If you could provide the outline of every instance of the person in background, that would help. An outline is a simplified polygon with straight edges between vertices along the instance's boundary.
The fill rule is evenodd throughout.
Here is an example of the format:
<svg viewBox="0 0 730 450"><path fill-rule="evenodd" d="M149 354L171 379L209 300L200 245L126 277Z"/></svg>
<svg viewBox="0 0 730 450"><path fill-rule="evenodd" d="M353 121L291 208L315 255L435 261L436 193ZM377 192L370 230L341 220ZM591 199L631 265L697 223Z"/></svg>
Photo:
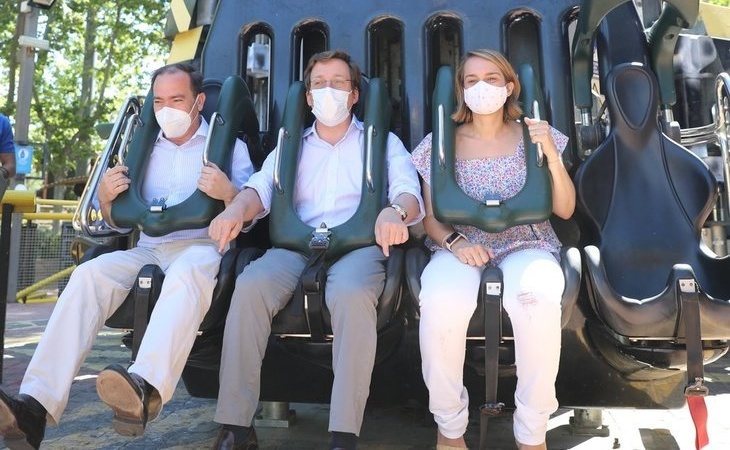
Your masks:
<svg viewBox="0 0 730 450"><path fill-rule="evenodd" d="M15 174L15 149L12 129L8 117L0 113L0 196L1 198L10 180Z"/></svg>

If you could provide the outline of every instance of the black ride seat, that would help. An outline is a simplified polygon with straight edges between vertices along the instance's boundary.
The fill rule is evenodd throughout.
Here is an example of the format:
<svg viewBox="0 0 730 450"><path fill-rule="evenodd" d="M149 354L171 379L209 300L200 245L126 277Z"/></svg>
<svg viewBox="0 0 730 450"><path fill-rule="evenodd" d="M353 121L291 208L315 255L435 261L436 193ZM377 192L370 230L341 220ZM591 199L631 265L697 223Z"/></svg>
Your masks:
<svg viewBox="0 0 730 450"><path fill-rule="evenodd" d="M730 284L726 275L730 269L730 258L714 258L699 241L700 231L716 200L717 194L716 181L704 163L692 153L663 134L657 120L658 100L657 83L652 72L641 64L627 63L615 67L608 75L605 92L611 116L612 132L578 171L575 179L580 206L595 228L596 240L584 248L592 304L598 317L614 332L625 337L673 340L684 336L678 279L696 279L700 292L701 339L730 339Z"/></svg>
<svg viewBox="0 0 730 450"><path fill-rule="evenodd" d="M232 248L222 257L216 286L213 292L211 306L200 325L198 334L183 374L183 379L191 395L201 394L205 392L205 388L199 384L200 376L197 370L203 370L206 375L209 370L217 371L219 361L223 330L237 273L241 271L236 266L251 260L251 254L257 253L257 249L240 249L251 244L245 237L238 241L238 248ZM165 273L157 265L146 265L140 270L136 282L124 302L105 323L107 327L133 330L132 334L125 337L124 342L132 351L132 360L135 358L148 321L160 292ZM241 128L232 131L247 144L252 160L262 159L254 156L262 154L258 130L258 122L247 91L243 96L249 98L240 103L241 111L227 111L231 115L235 114L241 117ZM218 108L223 83L218 80L210 79L204 81L203 90L206 95L206 100L201 114L210 124L211 116ZM87 249L81 262L89 260L101 254L119 249L101 245ZM220 111L226 121L233 119ZM231 168L222 168L229 176ZM186 376L192 371L191 377Z"/></svg>

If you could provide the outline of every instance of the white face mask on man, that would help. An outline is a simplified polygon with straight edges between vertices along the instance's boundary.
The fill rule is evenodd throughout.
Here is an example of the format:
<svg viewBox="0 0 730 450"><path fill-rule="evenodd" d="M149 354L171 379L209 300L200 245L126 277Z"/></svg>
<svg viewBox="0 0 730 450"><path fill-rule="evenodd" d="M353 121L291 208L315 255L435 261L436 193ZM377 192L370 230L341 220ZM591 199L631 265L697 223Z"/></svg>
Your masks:
<svg viewBox="0 0 730 450"><path fill-rule="evenodd" d="M319 122L326 126L332 127L340 124L349 116L348 99L351 91L344 91L327 87L311 90L313 102L312 111Z"/></svg>
<svg viewBox="0 0 730 450"><path fill-rule="evenodd" d="M184 135L190 127L192 123L192 119L190 115L195 109L198 103L199 96L196 96L193 106L189 112L181 111L181 110L169 107L164 107L155 112L156 119L166 138L176 139Z"/></svg>
<svg viewBox="0 0 730 450"><path fill-rule="evenodd" d="M474 85L468 88L464 89L464 100L466 104L473 113L486 115L491 114L499 110L505 103L508 95L506 86L495 86L481 80Z"/></svg>

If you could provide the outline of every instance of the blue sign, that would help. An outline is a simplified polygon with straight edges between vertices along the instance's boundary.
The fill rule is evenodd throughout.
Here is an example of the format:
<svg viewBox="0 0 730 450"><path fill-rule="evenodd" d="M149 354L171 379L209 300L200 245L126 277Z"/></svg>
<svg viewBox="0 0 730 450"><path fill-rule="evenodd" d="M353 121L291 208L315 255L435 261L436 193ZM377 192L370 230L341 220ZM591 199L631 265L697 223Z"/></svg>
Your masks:
<svg viewBox="0 0 730 450"><path fill-rule="evenodd" d="M29 145L19 145L15 144L16 164L16 174L26 174L30 173L32 169L33 153L33 147Z"/></svg>

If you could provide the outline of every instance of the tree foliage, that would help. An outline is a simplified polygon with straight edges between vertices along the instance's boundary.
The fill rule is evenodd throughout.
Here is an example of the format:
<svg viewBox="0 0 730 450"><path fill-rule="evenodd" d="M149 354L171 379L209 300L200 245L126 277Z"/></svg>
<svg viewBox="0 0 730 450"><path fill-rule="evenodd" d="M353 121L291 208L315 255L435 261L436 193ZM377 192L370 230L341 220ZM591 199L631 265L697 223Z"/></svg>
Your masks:
<svg viewBox="0 0 730 450"><path fill-rule="evenodd" d="M129 95L144 94L148 88L150 71L163 63L168 51L168 45L163 36L164 18L168 3L158 0L57 0L53 7L41 16L39 31L43 38L50 41L51 51L38 53L35 74L31 118L30 141L48 143L51 157L50 169L58 179L73 174L82 175L86 173L89 160L102 149L103 142L95 136L94 125L100 122L112 121L123 100ZM15 108L6 101L16 101L9 88L17 85L18 73L13 71L11 59L16 50L5 44L0 51L0 76L4 76L0 92L6 100L4 112L12 114ZM16 0L0 2L0 42L12 42L19 10ZM41 153L36 151L36 162L40 165Z"/></svg>

